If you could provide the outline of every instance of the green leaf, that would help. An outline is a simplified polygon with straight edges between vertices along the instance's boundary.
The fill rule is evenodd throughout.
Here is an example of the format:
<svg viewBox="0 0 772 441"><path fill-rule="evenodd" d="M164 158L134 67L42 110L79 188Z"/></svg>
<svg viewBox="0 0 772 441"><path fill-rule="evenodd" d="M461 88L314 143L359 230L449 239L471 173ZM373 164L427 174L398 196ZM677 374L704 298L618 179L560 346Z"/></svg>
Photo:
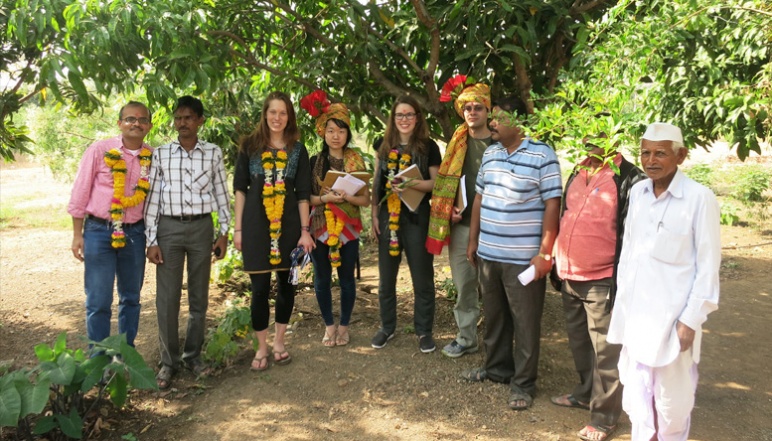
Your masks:
<svg viewBox="0 0 772 441"><path fill-rule="evenodd" d="M86 375L81 384L80 391L84 393L88 391L96 385L102 378L104 374L105 368L111 361L109 356L105 355L99 355L86 360L81 366Z"/></svg>
<svg viewBox="0 0 772 441"><path fill-rule="evenodd" d="M155 380L155 374L152 369L148 366L140 354L132 347L125 343L121 347L121 352L125 366L129 376L131 386L138 389L144 389L157 390L157 384Z"/></svg>
<svg viewBox="0 0 772 441"><path fill-rule="evenodd" d="M63 433L70 438L81 439L82 437L82 432L83 422L75 407L72 407L70 411L69 415L56 414L55 417Z"/></svg>
<svg viewBox="0 0 772 441"><path fill-rule="evenodd" d="M116 374L107 386L106 389L108 392L111 400L113 404L117 407L122 407L125 403L127 396L127 383L124 375L120 374Z"/></svg>
<svg viewBox="0 0 772 441"><path fill-rule="evenodd" d="M19 392L21 403L20 413L19 417L23 418L31 414L38 414L42 412L48 402L50 393L50 387L51 383L49 378L45 376L39 376L35 385L30 382L28 377L24 377L24 380L16 380L16 388Z"/></svg>
<svg viewBox="0 0 772 441"><path fill-rule="evenodd" d="M48 375L52 383L62 385L69 385L71 382L76 370L75 362L72 356L66 353L62 353L57 359L55 363L50 362L46 362L41 365L43 369Z"/></svg>
<svg viewBox="0 0 772 441"><path fill-rule="evenodd" d="M41 343L34 347L34 351L38 359L42 362L50 361L53 362L56 357L53 349L45 343Z"/></svg>
<svg viewBox="0 0 772 441"><path fill-rule="evenodd" d="M67 333L63 332L58 335L53 349L56 356L57 356L62 353L65 352L66 348L66 334Z"/></svg>
<svg viewBox="0 0 772 441"><path fill-rule="evenodd" d="M8 387L0 391L0 427L15 427L17 426L21 410L21 398L19 393L15 387Z"/></svg>
<svg viewBox="0 0 772 441"><path fill-rule="evenodd" d="M35 423L34 428L32 432L36 435L41 435L49 432L60 426L56 418L56 415L49 415L39 418Z"/></svg>

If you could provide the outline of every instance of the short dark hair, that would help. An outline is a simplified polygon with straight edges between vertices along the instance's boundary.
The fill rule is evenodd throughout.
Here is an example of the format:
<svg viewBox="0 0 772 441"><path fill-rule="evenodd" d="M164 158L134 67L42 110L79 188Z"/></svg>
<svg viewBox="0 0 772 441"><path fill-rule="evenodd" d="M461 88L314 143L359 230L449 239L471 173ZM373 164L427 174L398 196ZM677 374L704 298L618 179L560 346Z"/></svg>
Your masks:
<svg viewBox="0 0 772 441"><path fill-rule="evenodd" d="M191 96L187 95L179 98L178 99L174 108L173 111L174 112L181 108L188 108L194 112L198 117L202 117L204 114L204 106L200 100Z"/></svg>
<svg viewBox="0 0 772 441"><path fill-rule="evenodd" d="M123 120L123 112L125 108L130 107L139 107L146 108L144 109L148 112L148 116L152 121L152 114L147 106L143 103L136 101L130 101L120 108L119 113L119 120Z"/></svg>
<svg viewBox="0 0 772 441"><path fill-rule="evenodd" d="M498 107L505 111L510 112L516 112L517 116L522 117L528 116L528 111L526 103L520 98L513 95L511 95L506 97L497 99L493 101L492 106L494 107Z"/></svg>

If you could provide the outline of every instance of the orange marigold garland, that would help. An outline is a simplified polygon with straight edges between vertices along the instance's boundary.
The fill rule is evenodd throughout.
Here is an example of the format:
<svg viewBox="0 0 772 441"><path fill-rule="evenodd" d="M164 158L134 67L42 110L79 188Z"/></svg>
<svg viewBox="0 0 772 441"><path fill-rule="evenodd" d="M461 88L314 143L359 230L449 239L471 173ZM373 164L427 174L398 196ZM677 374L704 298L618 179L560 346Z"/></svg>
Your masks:
<svg viewBox="0 0 772 441"><path fill-rule="evenodd" d="M281 255L279 247L279 239L281 235L281 219L283 215L284 203L286 192L286 188L284 180L284 172L287 162L287 154L285 150L277 150L275 157L272 152L267 150L261 155L262 163L265 175L265 180L262 195L267 217L270 223L269 227L271 242L271 248L269 256L270 264L277 265L281 263ZM275 172L275 183L273 177Z"/></svg>
<svg viewBox="0 0 772 441"><path fill-rule="evenodd" d="M393 149L389 152L387 166L387 181L386 186L388 194L387 199L387 205L389 213L389 223L388 227L390 232L389 253L392 256L398 256L401 252L397 233L399 228L399 220L401 209L401 201L398 194L392 190L392 182L396 176L397 170L402 171L406 169L410 164L412 155L406 154L399 155L399 150Z"/></svg>
<svg viewBox="0 0 772 441"><path fill-rule="evenodd" d="M329 247L329 256L332 268L336 268L341 266L340 253L340 249L341 245L340 240L340 234L342 233L345 223L345 221L337 216L332 209L332 204L328 202L325 205L324 213L327 225L328 235L327 244Z"/></svg>
<svg viewBox="0 0 772 441"><path fill-rule="evenodd" d="M145 199L150 189L149 180L149 171L152 155L149 149L144 147L139 151L140 171L140 176L131 196L125 196L125 182L127 170L127 166L120 149L111 149L104 154L104 161L111 170L113 177L113 196L111 200L110 216L112 221L113 229L111 244L113 248L123 248L126 244L126 239L122 226L126 207L130 208L141 204Z"/></svg>

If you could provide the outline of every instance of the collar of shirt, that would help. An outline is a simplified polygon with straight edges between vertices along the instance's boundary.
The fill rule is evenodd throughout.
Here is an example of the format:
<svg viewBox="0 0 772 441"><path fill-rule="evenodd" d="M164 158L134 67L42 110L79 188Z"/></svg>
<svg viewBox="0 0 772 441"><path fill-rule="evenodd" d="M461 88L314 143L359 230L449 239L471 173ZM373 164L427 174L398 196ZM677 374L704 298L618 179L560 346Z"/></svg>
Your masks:
<svg viewBox="0 0 772 441"><path fill-rule="evenodd" d="M176 154L179 149L184 149L178 139L171 142L171 152ZM203 152L203 146L205 142L201 139L197 137L197 141L194 147L191 151L196 150L202 150Z"/></svg>
<svg viewBox="0 0 772 441"><path fill-rule="evenodd" d="M679 167L669 185L667 190L660 195L660 197L665 194L669 194L674 197L679 199L683 199L683 183L685 176L681 171ZM653 182L650 178L646 183L644 189L644 193L654 193Z"/></svg>

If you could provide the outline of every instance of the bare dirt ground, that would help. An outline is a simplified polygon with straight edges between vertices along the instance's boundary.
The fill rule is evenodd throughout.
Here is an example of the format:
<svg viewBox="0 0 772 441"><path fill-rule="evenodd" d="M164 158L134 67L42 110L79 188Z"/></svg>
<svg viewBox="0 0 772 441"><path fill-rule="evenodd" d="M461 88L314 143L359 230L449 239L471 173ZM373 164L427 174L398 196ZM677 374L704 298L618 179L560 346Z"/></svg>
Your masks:
<svg viewBox="0 0 772 441"><path fill-rule="evenodd" d="M560 408L549 403L550 396L570 391L576 378L568 347L559 295L549 290L543 320L539 388L533 408L517 413L506 408L507 386L490 383L469 385L458 379L460 371L482 365L483 352L452 361L437 352L427 355L419 353L415 336L405 331L412 327L412 294L407 267L401 269L399 287L399 332L384 350L371 349L368 341L378 328L377 274L372 245L365 246L362 264L363 269L351 332L351 345L326 349L320 342L324 330L311 289L299 291L296 306L296 327L287 344L295 360L288 366L274 366L262 374L248 371L252 351L244 350L235 364L198 383L189 372L177 376L171 392L134 392L126 409L109 409L108 424L96 439L118 439L129 433L141 440L240 440L244 439L317 440L571 440L589 419L585 411ZM696 408L693 413L691 440L772 440L772 351L770 318L772 314L772 235L748 228L722 227L723 260L720 310L712 314L706 324ZM58 333L67 332L70 343L80 344L77 336L85 334L82 277L82 267L70 253L71 230L64 228L17 227L13 219L5 219L0 239L0 362L11 360L15 367L35 364L33 347L40 342L52 343ZM52 212L65 210L70 185L57 182L41 166L3 166L0 172L0 205L13 201L17 209L48 207ZM158 363L154 269L147 267L137 348L151 366ZM435 337L440 347L455 337L452 304L438 292ZM212 321L230 294L212 286L210 317ZM436 260L436 280L439 285L449 274L445 256ZM624 415L616 439L629 440L630 424Z"/></svg>

